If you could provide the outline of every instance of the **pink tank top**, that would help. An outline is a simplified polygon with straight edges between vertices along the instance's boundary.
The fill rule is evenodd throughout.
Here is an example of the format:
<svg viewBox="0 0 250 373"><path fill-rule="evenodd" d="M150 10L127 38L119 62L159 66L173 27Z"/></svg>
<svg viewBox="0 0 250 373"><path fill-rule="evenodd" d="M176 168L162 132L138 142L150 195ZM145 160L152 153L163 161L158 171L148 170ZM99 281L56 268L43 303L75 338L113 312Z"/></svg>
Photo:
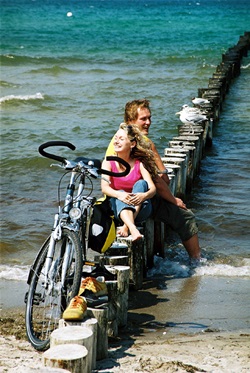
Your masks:
<svg viewBox="0 0 250 373"><path fill-rule="evenodd" d="M133 168L127 176L121 177L111 177L110 179L111 183L110 185L113 189L118 190L123 190L127 192L131 193L134 185L138 180L142 179L142 176L140 170L140 161L136 160ZM111 167L111 171L115 172L119 172L116 165L115 161L110 161Z"/></svg>

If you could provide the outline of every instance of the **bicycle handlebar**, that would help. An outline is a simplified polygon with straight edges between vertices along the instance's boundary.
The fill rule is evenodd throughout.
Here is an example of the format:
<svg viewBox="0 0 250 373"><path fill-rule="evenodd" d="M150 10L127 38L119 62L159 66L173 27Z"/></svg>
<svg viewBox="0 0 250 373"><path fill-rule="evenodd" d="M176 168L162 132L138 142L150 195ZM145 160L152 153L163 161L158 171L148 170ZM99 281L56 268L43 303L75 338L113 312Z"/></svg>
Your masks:
<svg viewBox="0 0 250 373"><path fill-rule="evenodd" d="M65 164L67 159L44 151L44 149L45 149L52 146L64 146L70 148L71 150L75 150L76 148L74 145L68 142L64 141L48 141L50 142L43 143L43 144L39 146L38 150L41 155L48 158L53 159Z"/></svg>
<svg viewBox="0 0 250 373"><path fill-rule="evenodd" d="M44 150L45 149L49 147L58 146L64 146L70 148L71 150L75 150L76 148L74 145L68 142L64 141L50 141L40 145L38 149L39 153L43 156L60 162L64 164L67 164L67 159L60 156L49 153ZM108 156L105 158L109 161L113 160L118 162L125 166L125 170L122 172L118 172L118 173L102 169L102 168L95 166L99 174L105 174L111 176L119 177L126 176L130 171L130 165L125 161L119 157L115 156ZM83 158L83 162L87 164L89 160L85 158ZM98 163L98 160L95 160L94 164ZM78 158L81 159L81 157ZM100 163L101 165L101 160Z"/></svg>

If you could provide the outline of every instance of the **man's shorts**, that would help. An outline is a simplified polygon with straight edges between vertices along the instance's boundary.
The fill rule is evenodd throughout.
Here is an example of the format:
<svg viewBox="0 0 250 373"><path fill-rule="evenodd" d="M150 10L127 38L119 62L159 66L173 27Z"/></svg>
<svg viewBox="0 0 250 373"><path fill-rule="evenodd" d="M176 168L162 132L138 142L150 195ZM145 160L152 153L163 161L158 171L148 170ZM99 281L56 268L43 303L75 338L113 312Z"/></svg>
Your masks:
<svg viewBox="0 0 250 373"><path fill-rule="evenodd" d="M152 217L154 220L162 222L170 226L172 230L179 234L182 241L186 241L194 235L198 233L198 227L196 222L195 217L192 211L183 209L165 200L157 195L151 199L153 210Z"/></svg>

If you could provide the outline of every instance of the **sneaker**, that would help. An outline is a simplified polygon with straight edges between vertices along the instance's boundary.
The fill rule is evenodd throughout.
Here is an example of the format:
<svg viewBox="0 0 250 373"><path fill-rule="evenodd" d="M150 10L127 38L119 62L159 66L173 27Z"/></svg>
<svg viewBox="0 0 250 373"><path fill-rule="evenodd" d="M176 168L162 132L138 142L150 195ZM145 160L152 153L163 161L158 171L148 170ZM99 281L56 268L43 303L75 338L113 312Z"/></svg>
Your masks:
<svg viewBox="0 0 250 373"><path fill-rule="evenodd" d="M86 300L82 297L78 296L74 296L76 297L72 298L68 306L65 310L63 314L63 319L69 321L82 321L84 317L85 312L87 309L87 305Z"/></svg>
<svg viewBox="0 0 250 373"><path fill-rule="evenodd" d="M107 295L108 293L107 286L105 282L104 282L104 278L99 278L99 280L93 277L88 277L84 279L83 279L81 284L80 287L78 295L81 296L81 295L85 296L94 294L97 298L98 297L102 295ZM102 281L98 281L101 279Z"/></svg>
<svg viewBox="0 0 250 373"><path fill-rule="evenodd" d="M108 303L108 296L104 295L104 296L97 297L93 294L91 295L87 295L89 296L84 297L87 303L87 307L94 308L100 308L107 307Z"/></svg>

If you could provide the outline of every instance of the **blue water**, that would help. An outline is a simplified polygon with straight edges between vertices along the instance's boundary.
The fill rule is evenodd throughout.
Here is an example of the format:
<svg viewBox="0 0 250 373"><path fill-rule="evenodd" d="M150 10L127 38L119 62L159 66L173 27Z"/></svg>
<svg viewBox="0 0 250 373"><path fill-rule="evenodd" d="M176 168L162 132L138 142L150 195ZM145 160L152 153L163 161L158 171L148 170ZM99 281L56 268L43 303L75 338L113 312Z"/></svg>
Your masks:
<svg viewBox="0 0 250 373"><path fill-rule="evenodd" d="M1 197L2 243L0 277L26 279L27 270L41 244L50 230L55 207L57 182L62 173L58 170L49 168L50 162L40 157L37 151L39 144L49 140L68 140L77 146L76 155L103 157L107 144L122 120L125 103L131 99L146 97L151 101L153 122L150 135L162 154L172 137L177 135L178 118L175 114L183 104L191 104L191 98L197 95L198 88L206 87L224 52L238 42L239 38L250 26L250 4L248 0L220 0L194 1L190 0L112 1L62 1L3 0L1 4L1 115ZM249 99L250 63L249 57L243 59L241 76L235 80L224 104L220 122L215 130L212 148L203 160L201 173L197 179L188 205L194 210L200 230L200 241L204 257L208 259L205 273L244 276L249 275L249 187L249 162L250 118ZM177 256L169 264L175 272L177 263L183 263L183 249L177 246L175 251ZM166 261L156 262L155 270L163 271ZM185 274L185 266L180 265Z"/></svg>

